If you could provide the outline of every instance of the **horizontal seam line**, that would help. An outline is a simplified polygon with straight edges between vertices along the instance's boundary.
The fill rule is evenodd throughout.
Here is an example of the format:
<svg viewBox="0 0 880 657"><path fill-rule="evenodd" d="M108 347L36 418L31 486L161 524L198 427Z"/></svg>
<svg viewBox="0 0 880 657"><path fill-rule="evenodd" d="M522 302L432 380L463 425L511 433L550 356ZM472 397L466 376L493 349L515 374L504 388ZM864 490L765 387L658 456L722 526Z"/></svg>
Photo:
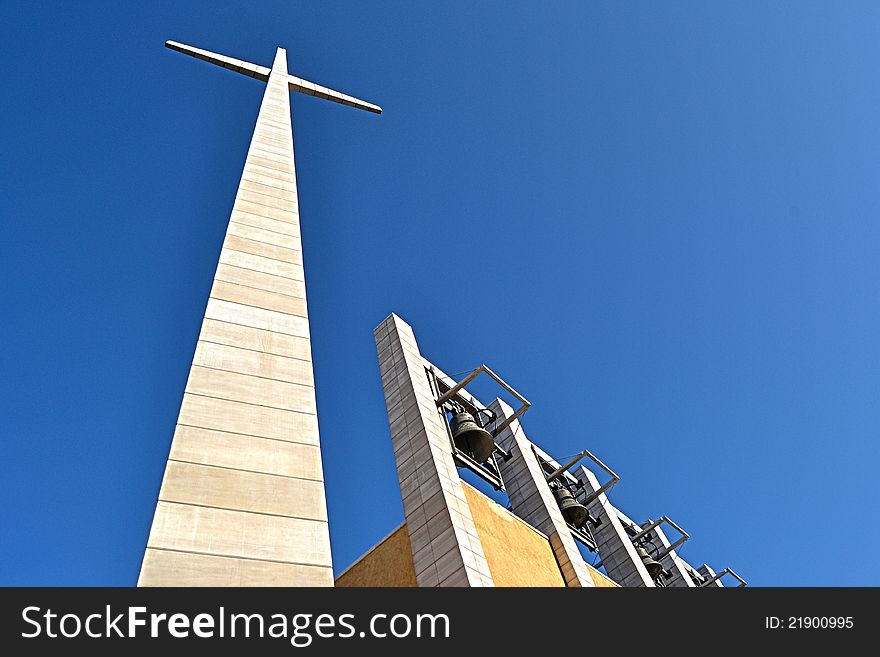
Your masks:
<svg viewBox="0 0 880 657"><path fill-rule="evenodd" d="M234 266L238 266L243 269L247 269L259 273L263 273L281 278L284 278L288 280L292 280L304 283L304 279L299 279L280 274L267 272L247 267L242 267L238 265L231 265ZM230 251L241 254L261 258L265 258L265 256L259 256L229 248L225 248L224 251ZM231 264L220 260L218 264ZM304 265L294 265L302 268ZM277 262L284 262L282 261L273 260ZM284 263L287 264L294 264L292 263ZM274 259L266 258L272 260Z"/></svg>
<svg viewBox="0 0 880 657"><path fill-rule="evenodd" d="M218 554L193 550L186 550L174 548L160 547L152 546L148 545L147 548L153 550L174 552L186 554L193 554L228 559L237 559L294 565L305 566L319 568L333 568L330 566L301 562L292 562L280 560L232 555Z"/></svg>
<svg viewBox="0 0 880 657"><path fill-rule="evenodd" d="M305 446L319 448L319 445L315 443L308 443L256 435L219 429L212 429L212 428L178 422L176 426L180 426L203 430L249 437L280 442L289 443ZM190 395L194 393L186 393Z"/></svg>
<svg viewBox="0 0 880 657"><path fill-rule="evenodd" d="M295 315L281 311L263 308L236 301L230 301L226 299L219 298L213 296L209 296L209 301L212 299L219 302L243 306L247 308L251 308L277 314L304 320L308 321L308 315L303 316ZM273 332L282 333L284 332L277 329L272 329ZM294 336L297 337L310 337L308 336ZM212 319L214 319L206 315L204 316ZM294 334L285 334L289 336Z"/></svg>
<svg viewBox="0 0 880 657"><path fill-rule="evenodd" d="M249 192L252 194L261 194L270 198L282 200L291 200L299 206L299 195L295 192L288 189L282 189L279 187L273 187L270 185L265 185L255 180L241 180L239 183L238 192L244 191ZM249 189L240 185L243 183L254 185L261 185L265 189L270 189L292 195L292 197L282 196L277 196L261 189Z"/></svg>
<svg viewBox="0 0 880 657"><path fill-rule="evenodd" d="M288 95L285 101L284 94L280 89L275 89L269 86L268 90L270 95L263 97L263 102L259 104L263 108L277 111L263 113L263 123L273 123L284 128L290 127L291 131L293 128L293 123L289 117L289 113L283 112L284 108L290 106L290 90L285 90Z"/></svg>
<svg viewBox="0 0 880 657"><path fill-rule="evenodd" d="M252 137L251 145L258 144L260 138L280 141L284 141L284 148L289 152L293 150L292 130L288 130L283 127L279 128L274 126L268 126L270 130L277 130L284 134L273 133L265 130L267 126L263 125L255 128L253 135L257 138L256 142Z"/></svg>
<svg viewBox="0 0 880 657"><path fill-rule="evenodd" d="M283 139L284 145L276 143L267 143L267 140L282 141L278 139L269 137L267 135L256 133L256 140L252 140L249 146L248 155L259 155L258 150L268 155L272 155L279 158L283 158L289 163L291 163L295 172L295 161L293 151L293 144L292 140ZM275 150L267 150L269 149L277 149Z"/></svg>
<svg viewBox="0 0 880 657"><path fill-rule="evenodd" d="M285 333L272 329L267 329L246 324L242 324L238 322L234 322L227 320L206 316L203 318L215 321L251 329L265 331L282 335L294 338L304 339L310 341L310 336L302 336Z"/></svg>
<svg viewBox="0 0 880 657"><path fill-rule="evenodd" d="M302 255L302 248L298 249L293 247L289 247L276 244L255 239L251 237L247 237L239 235L232 233L227 233L227 237L231 236L236 238L245 240L277 248L295 252L300 254L300 258Z"/></svg>
<svg viewBox="0 0 880 657"><path fill-rule="evenodd" d="M312 363L312 359L299 358L282 354L254 349L238 345L225 343L200 337L199 336L198 341L237 349L250 351L261 354L307 363ZM210 320L221 322L223 320ZM230 322L222 322L226 323Z"/></svg>
<svg viewBox="0 0 880 657"><path fill-rule="evenodd" d="M276 313L290 317L295 317L299 319L308 319L308 315L296 315L296 314L275 308L267 308L264 306L258 306L252 303L245 303L242 301L234 301L221 297L215 296L213 290L209 299L213 299L216 301L224 301L227 303L234 303L247 308L254 308L258 310L267 310L271 313ZM260 290L257 288L247 288L250 289L265 292L265 290ZM216 281L219 283L226 283L226 281ZM292 299L296 299L296 297L289 297ZM230 283L230 285L234 285L234 283ZM270 292L266 294L272 294Z"/></svg>
<svg viewBox="0 0 880 657"><path fill-rule="evenodd" d="M226 246L224 242L223 250L227 250L268 259L286 264L302 267L303 265L299 262L295 262L256 253L251 253L237 249L231 246ZM301 257L303 252L289 249L300 254ZM238 238L241 239L248 239L246 238Z"/></svg>
<svg viewBox="0 0 880 657"><path fill-rule="evenodd" d="M235 512L252 514L264 516L285 518L326 523L329 521L314 518L310 518L299 516L291 516L275 513L238 509L233 508L188 502L183 502L172 500L168 500L160 498L158 500L167 504L172 504L228 511Z"/></svg>
<svg viewBox="0 0 880 657"><path fill-rule="evenodd" d="M282 219L278 219L271 217L265 216L249 211L236 208L234 202L233 208L233 212L237 212L257 217L259 218L268 219L291 225L296 227L299 232L299 220L293 221L286 221ZM298 211L296 214L298 215Z"/></svg>
<svg viewBox="0 0 880 657"><path fill-rule="evenodd" d="M265 207L286 212L295 212L298 216L298 199L282 199L257 191L239 188L235 198L235 203L240 201L259 205ZM271 205L254 200L250 198L245 198L241 195L256 195L270 199L287 202L288 206L293 206L297 208L296 210L292 210L285 207L280 207L276 205Z"/></svg>
<svg viewBox="0 0 880 657"><path fill-rule="evenodd" d="M293 150L293 143L292 134L283 136L273 135L255 131L252 135L249 147L255 145L259 145L262 143L277 148L284 148L288 153Z"/></svg>
<svg viewBox="0 0 880 657"><path fill-rule="evenodd" d="M279 169L255 162L252 162L250 158L246 156L245 167L249 166L262 168L277 173L282 173L292 177L294 180L287 180L279 179L285 182L291 183L295 182L296 176L294 171L284 171Z"/></svg>
<svg viewBox="0 0 880 657"><path fill-rule="evenodd" d="M295 156L293 153L293 144L292 139L289 144L285 141L284 146L268 143L259 140L255 141L252 140L249 146L249 150L259 149L276 155L280 157L284 157L291 161L295 162ZM267 149L274 149L284 152L279 153ZM258 135L259 137L263 135Z"/></svg>
<svg viewBox="0 0 880 657"><path fill-rule="evenodd" d="M264 96L265 102L268 103L275 104L279 107L281 107L289 105L289 90L283 90L279 87L278 89L270 88L270 94L278 95L278 99L274 98L273 95L268 96ZM288 117L281 113L277 119L267 115L266 120L275 123L279 123L284 126L291 125L292 127L292 123ZM285 92L288 94L288 102L285 102L284 97Z"/></svg>
<svg viewBox="0 0 880 657"><path fill-rule="evenodd" d="M250 190L250 189L241 187L241 182L246 182L252 185L259 185L262 187L277 191L283 192L288 195L292 195L294 201L298 203L298 194L292 190L286 190L256 181L244 180L240 181L239 190L249 191L253 193L257 193L276 198L283 199L288 197L284 196L276 196L263 191L255 190Z"/></svg>
<svg viewBox="0 0 880 657"><path fill-rule="evenodd" d="M229 267L255 273L259 273L268 276L281 279L285 281L293 281L304 284L305 282L274 274L268 274L268 273L237 265L234 265L226 263L218 263L225 267ZM272 292L272 290L256 287L242 283L238 283L219 278L218 279L215 273L215 280L223 282L265 291ZM282 296L291 296L295 298L307 299L305 296L301 297L294 295L284 295L281 293L275 292L275 294L282 294Z"/></svg>
<svg viewBox="0 0 880 657"><path fill-rule="evenodd" d="M298 208L296 211L292 210L286 210L282 208L277 208L263 204L258 202L245 199L240 199L236 196L233 206L234 211L239 203L248 203L270 209L295 215L299 217L299 213ZM256 213L245 210L237 210L250 214L256 214ZM298 218L295 222L287 221L287 223L300 223ZM273 219L273 217L266 215L265 218ZM275 219L279 221L286 221L283 219ZM264 215L256 215L260 217Z"/></svg>
<svg viewBox="0 0 880 657"><path fill-rule="evenodd" d="M266 119L266 117L261 117L265 120L259 122L254 130L254 134L259 135L261 130L267 131L268 132L273 130L282 134L282 138L286 141L289 136L290 142L293 143L293 126L282 121L276 121L273 119Z"/></svg>
<svg viewBox="0 0 880 657"><path fill-rule="evenodd" d="M289 137L292 144L292 123L288 129L288 125L281 121L275 121L265 116L259 118L265 119L256 123L254 134L260 134L260 130L264 130L264 136L269 136L269 138L286 139ZM282 107L278 107L277 109L284 111Z"/></svg>
<svg viewBox="0 0 880 657"><path fill-rule="evenodd" d="M184 463L201 466L227 470L261 475L266 476L313 482L320 483L324 480L307 477L300 477L289 475L259 471L207 463L202 463L183 459L169 458L168 461L180 463Z"/></svg>
<svg viewBox="0 0 880 657"><path fill-rule="evenodd" d="M268 146L273 146L276 148L282 148L279 144L275 144L271 142L280 142L284 144L283 148L288 153L288 158L293 162L297 161L289 155L290 151L286 149L293 150L293 134L289 132L284 135L270 133L264 128L256 128L251 137L251 141L248 150L250 150L250 146L258 145L262 142L269 142Z"/></svg>
<svg viewBox="0 0 880 657"><path fill-rule="evenodd" d="M287 176L291 176L294 180L288 180L284 182L296 182L296 170L292 166L290 171L286 171L277 167L270 166L261 162L257 162L254 158L260 157L259 153L253 153L249 152L245 157L245 168L249 165L255 167L261 167L264 169L268 169L272 171L271 176L278 177L277 174L283 174Z"/></svg>
<svg viewBox="0 0 880 657"><path fill-rule="evenodd" d="M193 367L199 367L207 369L242 375L277 382L314 389L314 383L309 384L305 383L300 383L264 376L239 371L226 368L209 366L194 362L192 364Z"/></svg>
<svg viewBox="0 0 880 657"><path fill-rule="evenodd" d="M286 139L290 137L292 143L292 126L288 127L288 124L263 117L259 117L263 119L256 124L254 134L259 135L261 130L271 135L280 135L276 137L271 138L279 138Z"/></svg>
<svg viewBox="0 0 880 657"><path fill-rule="evenodd" d="M269 293L277 295L305 301L306 297L301 297L293 295L289 295L258 287L219 278L215 275L215 281L228 284ZM278 276L277 278L281 278L288 281L293 279ZM234 265L226 265L222 263L226 266L234 267ZM243 270L247 268L239 268ZM251 272L255 270L247 270ZM257 273L264 273L262 272L254 272ZM270 276L272 274L266 274Z"/></svg>
<svg viewBox="0 0 880 657"><path fill-rule="evenodd" d="M267 89L269 95L265 95L261 104L261 109L275 110L276 111L260 112L263 123L270 122L285 127L289 126L292 130L292 122L289 117L289 113L283 112L284 107L289 107L289 90L282 91L280 87L276 89L270 86ZM288 95L287 99L283 98L285 93Z"/></svg>
<svg viewBox="0 0 880 657"><path fill-rule="evenodd" d="M261 190L256 190L238 187L237 191L240 193L257 194L281 201L285 201L293 205L298 205L298 194L297 194L291 190L281 190L287 193L282 196L276 196L267 193Z"/></svg>
<svg viewBox="0 0 880 657"><path fill-rule="evenodd" d="M246 180L250 182L254 182L279 189L285 191L297 193L296 182L277 180L271 177L268 178L276 183L282 183L293 186L293 189L288 189L267 183L258 181L245 177L249 171L243 169L241 180ZM258 173L254 173L254 175L265 175Z"/></svg>
<svg viewBox="0 0 880 657"><path fill-rule="evenodd" d="M252 159L255 158L261 158L264 162L273 163L271 159L262 156L256 153L249 152L246 158L246 163L250 162L253 166L261 166L265 168L295 176L295 168L291 165L289 169L279 168L275 166L270 166L270 164L259 163ZM280 163L275 163L280 166L284 166Z"/></svg>
<svg viewBox="0 0 880 657"><path fill-rule="evenodd" d="M211 370L220 371L267 380L272 381L279 382L302 387L314 390L314 384L305 384L290 382L269 377L246 373L203 365L193 362L192 366Z"/></svg>
<svg viewBox="0 0 880 657"><path fill-rule="evenodd" d="M301 239L299 232L295 234L284 233L260 226L256 226L251 224L244 223L230 218L230 223L235 223L240 225L267 231L276 234L294 238Z"/></svg>
<svg viewBox="0 0 880 657"><path fill-rule="evenodd" d="M213 399L232 402L256 407L282 411L317 417L317 412L310 412L271 406L250 402L211 395L185 390L183 394L187 394L204 398Z"/></svg>

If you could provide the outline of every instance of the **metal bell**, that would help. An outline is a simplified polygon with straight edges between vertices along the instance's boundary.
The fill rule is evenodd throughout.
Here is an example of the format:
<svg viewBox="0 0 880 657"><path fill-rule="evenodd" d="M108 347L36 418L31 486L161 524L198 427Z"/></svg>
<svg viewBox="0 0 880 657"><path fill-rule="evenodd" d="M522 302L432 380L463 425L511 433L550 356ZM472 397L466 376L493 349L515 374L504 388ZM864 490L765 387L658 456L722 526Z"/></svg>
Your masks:
<svg viewBox="0 0 880 657"><path fill-rule="evenodd" d="M637 546L636 549L637 554L641 560L652 580L656 580L663 571L663 567L661 563L652 558L643 546Z"/></svg>
<svg viewBox="0 0 880 657"><path fill-rule="evenodd" d="M472 415L464 410L454 413L450 422L450 426L455 446L460 450L470 454L479 463L483 463L491 456L495 449L494 437L488 431L479 426Z"/></svg>
<svg viewBox="0 0 880 657"><path fill-rule="evenodd" d="M578 528L582 528L588 518L588 510L576 500L570 491L566 487L554 488L554 495L566 522Z"/></svg>

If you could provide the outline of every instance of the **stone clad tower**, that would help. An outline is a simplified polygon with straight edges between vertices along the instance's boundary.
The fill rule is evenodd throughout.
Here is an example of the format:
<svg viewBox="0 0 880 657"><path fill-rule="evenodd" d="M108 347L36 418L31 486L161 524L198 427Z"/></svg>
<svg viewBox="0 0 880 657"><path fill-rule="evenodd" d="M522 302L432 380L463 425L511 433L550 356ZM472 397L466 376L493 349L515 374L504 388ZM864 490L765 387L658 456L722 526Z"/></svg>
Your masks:
<svg viewBox="0 0 880 657"><path fill-rule="evenodd" d="M293 147L289 91L297 91L377 113L381 108L288 74L285 49L278 48L272 69L169 41L167 47L267 83L216 270L178 418L137 586L333 586L333 578L311 355Z"/></svg>

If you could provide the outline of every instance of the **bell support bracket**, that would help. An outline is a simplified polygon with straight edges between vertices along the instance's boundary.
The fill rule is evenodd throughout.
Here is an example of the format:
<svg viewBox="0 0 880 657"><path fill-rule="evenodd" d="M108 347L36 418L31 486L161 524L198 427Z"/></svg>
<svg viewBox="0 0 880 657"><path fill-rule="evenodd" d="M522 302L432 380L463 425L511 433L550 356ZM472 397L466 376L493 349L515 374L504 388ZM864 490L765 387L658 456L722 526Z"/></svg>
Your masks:
<svg viewBox="0 0 880 657"><path fill-rule="evenodd" d="M731 568L727 567L704 582L700 587L705 587L710 585L716 581L722 578L725 574L729 574L740 582L739 586L736 588L741 588L747 586L747 582L740 576L734 572Z"/></svg>
<svg viewBox="0 0 880 657"><path fill-rule="evenodd" d="M455 397L466 385L476 378L479 374L484 372L500 385L523 405L500 424L494 427L491 435L496 436L524 413L531 406L530 402L502 379L487 366L484 363L452 387L436 401L436 406L441 407L447 402Z"/></svg>
<svg viewBox="0 0 880 657"><path fill-rule="evenodd" d="M631 541L635 544L644 536L664 522L668 523L672 527L681 534L680 538L670 545L664 548L656 555L651 555L658 561L667 554L689 539L689 534L685 531L667 516L663 516L659 519L651 522L637 534L631 537Z"/></svg>
<svg viewBox="0 0 880 657"><path fill-rule="evenodd" d="M598 466L609 475L610 479L598 489L589 495L581 503L586 505L593 501L608 490L620 480L620 477L609 467L597 457L588 450L584 449L571 460L546 476L547 483L549 483L560 476L583 459L584 457L588 457Z"/></svg>

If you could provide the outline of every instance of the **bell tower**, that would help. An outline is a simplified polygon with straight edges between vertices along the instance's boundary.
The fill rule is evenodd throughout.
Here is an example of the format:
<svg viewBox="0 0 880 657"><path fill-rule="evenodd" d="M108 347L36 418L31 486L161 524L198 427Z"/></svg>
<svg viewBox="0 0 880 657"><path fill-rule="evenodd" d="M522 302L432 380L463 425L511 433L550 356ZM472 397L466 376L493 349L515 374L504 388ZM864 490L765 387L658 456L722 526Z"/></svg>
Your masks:
<svg viewBox="0 0 880 657"><path fill-rule="evenodd" d="M723 586L721 579L747 584L729 567L717 573L705 564L697 569L675 552L690 536L667 516L637 524L609 501L608 493L621 477L588 449L557 460L526 434L521 418L532 404L484 363L457 381L422 354L411 326L393 312L374 331L379 365L404 512L404 522L336 577L338 587L575 587L582 588ZM486 405L468 390L469 384L479 376L491 380L508 401L498 397Z"/></svg>

